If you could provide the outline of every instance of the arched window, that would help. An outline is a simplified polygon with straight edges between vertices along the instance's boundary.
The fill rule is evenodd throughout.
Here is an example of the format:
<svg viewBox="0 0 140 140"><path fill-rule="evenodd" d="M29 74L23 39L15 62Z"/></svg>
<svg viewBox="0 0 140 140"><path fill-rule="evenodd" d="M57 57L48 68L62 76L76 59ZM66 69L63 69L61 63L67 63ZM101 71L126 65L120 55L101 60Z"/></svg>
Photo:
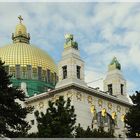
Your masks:
<svg viewBox="0 0 140 140"><path fill-rule="evenodd" d="M102 113L100 112L97 113L97 118L98 126L100 127L104 127L105 124L107 124L108 128L111 130L113 130L115 126L115 123L110 114L106 113L106 116L102 116Z"/></svg>

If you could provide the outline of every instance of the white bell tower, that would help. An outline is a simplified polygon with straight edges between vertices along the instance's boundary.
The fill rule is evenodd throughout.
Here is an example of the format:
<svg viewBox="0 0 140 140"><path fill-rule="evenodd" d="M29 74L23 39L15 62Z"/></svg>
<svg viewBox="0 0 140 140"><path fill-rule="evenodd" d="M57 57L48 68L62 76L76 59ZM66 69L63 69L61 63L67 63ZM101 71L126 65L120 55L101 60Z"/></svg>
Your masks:
<svg viewBox="0 0 140 140"><path fill-rule="evenodd" d="M126 86L126 81L123 76L121 70L121 65L118 61L116 57L114 57L108 67L108 72L104 81L104 91L106 91L111 95L116 96L116 97L128 102L132 103L131 98L130 100L128 93L127 95Z"/></svg>
<svg viewBox="0 0 140 140"><path fill-rule="evenodd" d="M81 59L80 54L78 48L78 43L74 41L73 36L72 34L66 34L65 37L66 41L64 45L64 50L62 54L62 58L59 63L58 66L58 77L59 77L57 85L56 83L56 88L57 88L70 84L77 84L81 86L87 86L84 80L84 61Z"/></svg>

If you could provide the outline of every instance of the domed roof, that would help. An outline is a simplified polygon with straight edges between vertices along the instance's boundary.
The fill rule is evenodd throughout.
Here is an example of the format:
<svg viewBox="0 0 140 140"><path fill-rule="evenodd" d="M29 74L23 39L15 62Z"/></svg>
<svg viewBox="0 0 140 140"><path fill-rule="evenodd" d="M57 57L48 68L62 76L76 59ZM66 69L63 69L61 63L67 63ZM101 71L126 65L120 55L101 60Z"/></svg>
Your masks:
<svg viewBox="0 0 140 140"><path fill-rule="evenodd" d="M54 61L53 60L46 52L35 46L30 44L30 35L27 31L25 25L23 25L21 21L23 20L21 16L17 17L19 18L20 22L16 27L15 33L12 34L12 38L13 42L14 43L0 47L0 59L5 62L5 69L9 74L13 74L11 79L13 86L25 88L22 90L27 91L28 96L32 96L35 94L39 94L45 92L49 88L53 89L54 88L58 78L57 77L57 67Z"/></svg>
<svg viewBox="0 0 140 140"><path fill-rule="evenodd" d="M32 67L43 67L41 68L45 70L48 69L52 71L57 73L57 69L56 65L51 57L44 51L40 49L35 46L25 43L13 43L0 48L0 57L4 62L5 60L5 64L10 66L14 66L18 64L20 64L20 66L23 66L32 65Z"/></svg>

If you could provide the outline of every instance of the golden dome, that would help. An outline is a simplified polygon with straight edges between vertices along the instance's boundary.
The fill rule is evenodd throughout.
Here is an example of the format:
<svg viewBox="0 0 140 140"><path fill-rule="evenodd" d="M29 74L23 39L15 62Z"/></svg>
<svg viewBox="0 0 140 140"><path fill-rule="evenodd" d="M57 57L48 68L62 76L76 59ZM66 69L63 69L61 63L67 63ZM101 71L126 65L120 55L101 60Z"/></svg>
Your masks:
<svg viewBox="0 0 140 140"><path fill-rule="evenodd" d="M57 73L57 69L56 65L53 60L47 53L40 49L32 45L25 43L16 43L8 45L7 45L1 48L0 49L0 57L4 62L5 60L5 65L9 65L9 67L16 66L14 65L20 64L21 67L26 67L27 65L31 65L32 67L33 68L42 67L42 71L43 70L49 69L51 72L55 73L53 72Z"/></svg>
<svg viewBox="0 0 140 140"><path fill-rule="evenodd" d="M13 86L18 87L22 87L20 86L24 83L26 85L28 94L30 96L41 93L45 92L49 88L53 89L57 81L57 67L54 61L53 60L46 52L35 46L30 44L30 34L26 32L26 27L21 22L23 19L20 15L19 17L20 23L16 26L16 31L12 35L13 44L10 44L0 48L0 59L5 62L5 69L8 73L12 75L11 81L12 81Z"/></svg>

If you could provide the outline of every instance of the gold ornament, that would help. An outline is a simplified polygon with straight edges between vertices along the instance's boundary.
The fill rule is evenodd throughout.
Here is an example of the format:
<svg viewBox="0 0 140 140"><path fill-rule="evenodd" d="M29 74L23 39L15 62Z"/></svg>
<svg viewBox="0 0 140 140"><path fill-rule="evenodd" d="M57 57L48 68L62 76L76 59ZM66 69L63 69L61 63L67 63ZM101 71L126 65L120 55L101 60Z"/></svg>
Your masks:
<svg viewBox="0 0 140 140"><path fill-rule="evenodd" d="M106 109L104 107L101 112L102 116L105 117L106 115Z"/></svg>
<svg viewBox="0 0 140 140"><path fill-rule="evenodd" d="M117 109L117 111L120 112L121 110L121 108L118 104Z"/></svg>
<svg viewBox="0 0 140 140"><path fill-rule="evenodd" d="M67 95L67 97L71 99L73 95L70 90L69 92L68 90Z"/></svg>
<svg viewBox="0 0 140 140"><path fill-rule="evenodd" d="M112 115L112 119L115 120L117 116L115 111L114 113L113 111Z"/></svg>
<svg viewBox="0 0 140 140"><path fill-rule="evenodd" d="M82 100L82 96L80 92L77 92L76 96L78 101L79 99L81 101Z"/></svg>
<svg viewBox="0 0 140 140"><path fill-rule="evenodd" d="M121 120L123 123L125 119L125 115L123 113L121 116Z"/></svg>
<svg viewBox="0 0 140 140"><path fill-rule="evenodd" d="M59 95L55 95L55 100L58 100L59 99Z"/></svg>
<svg viewBox="0 0 140 140"><path fill-rule="evenodd" d="M89 95L87 101L88 99L88 103L92 103L92 97L90 96Z"/></svg>
<svg viewBox="0 0 140 140"><path fill-rule="evenodd" d="M98 105L102 107L103 102L100 98L98 101Z"/></svg>
<svg viewBox="0 0 140 140"><path fill-rule="evenodd" d="M91 105L90 109L91 113L93 113L94 115L95 110L95 106L93 105Z"/></svg>
<svg viewBox="0 0 140 140"><path fill-rule="evenodd" d="M112 103L108 102L108 109L110 109L111 111L112 107Z"/></svg>
<svg viewBox="0 0 140 140"><path fill-rule="evenodd" d="M39 109L42 109L44 107L44 103L43 102L39 102Z"/></svg>

